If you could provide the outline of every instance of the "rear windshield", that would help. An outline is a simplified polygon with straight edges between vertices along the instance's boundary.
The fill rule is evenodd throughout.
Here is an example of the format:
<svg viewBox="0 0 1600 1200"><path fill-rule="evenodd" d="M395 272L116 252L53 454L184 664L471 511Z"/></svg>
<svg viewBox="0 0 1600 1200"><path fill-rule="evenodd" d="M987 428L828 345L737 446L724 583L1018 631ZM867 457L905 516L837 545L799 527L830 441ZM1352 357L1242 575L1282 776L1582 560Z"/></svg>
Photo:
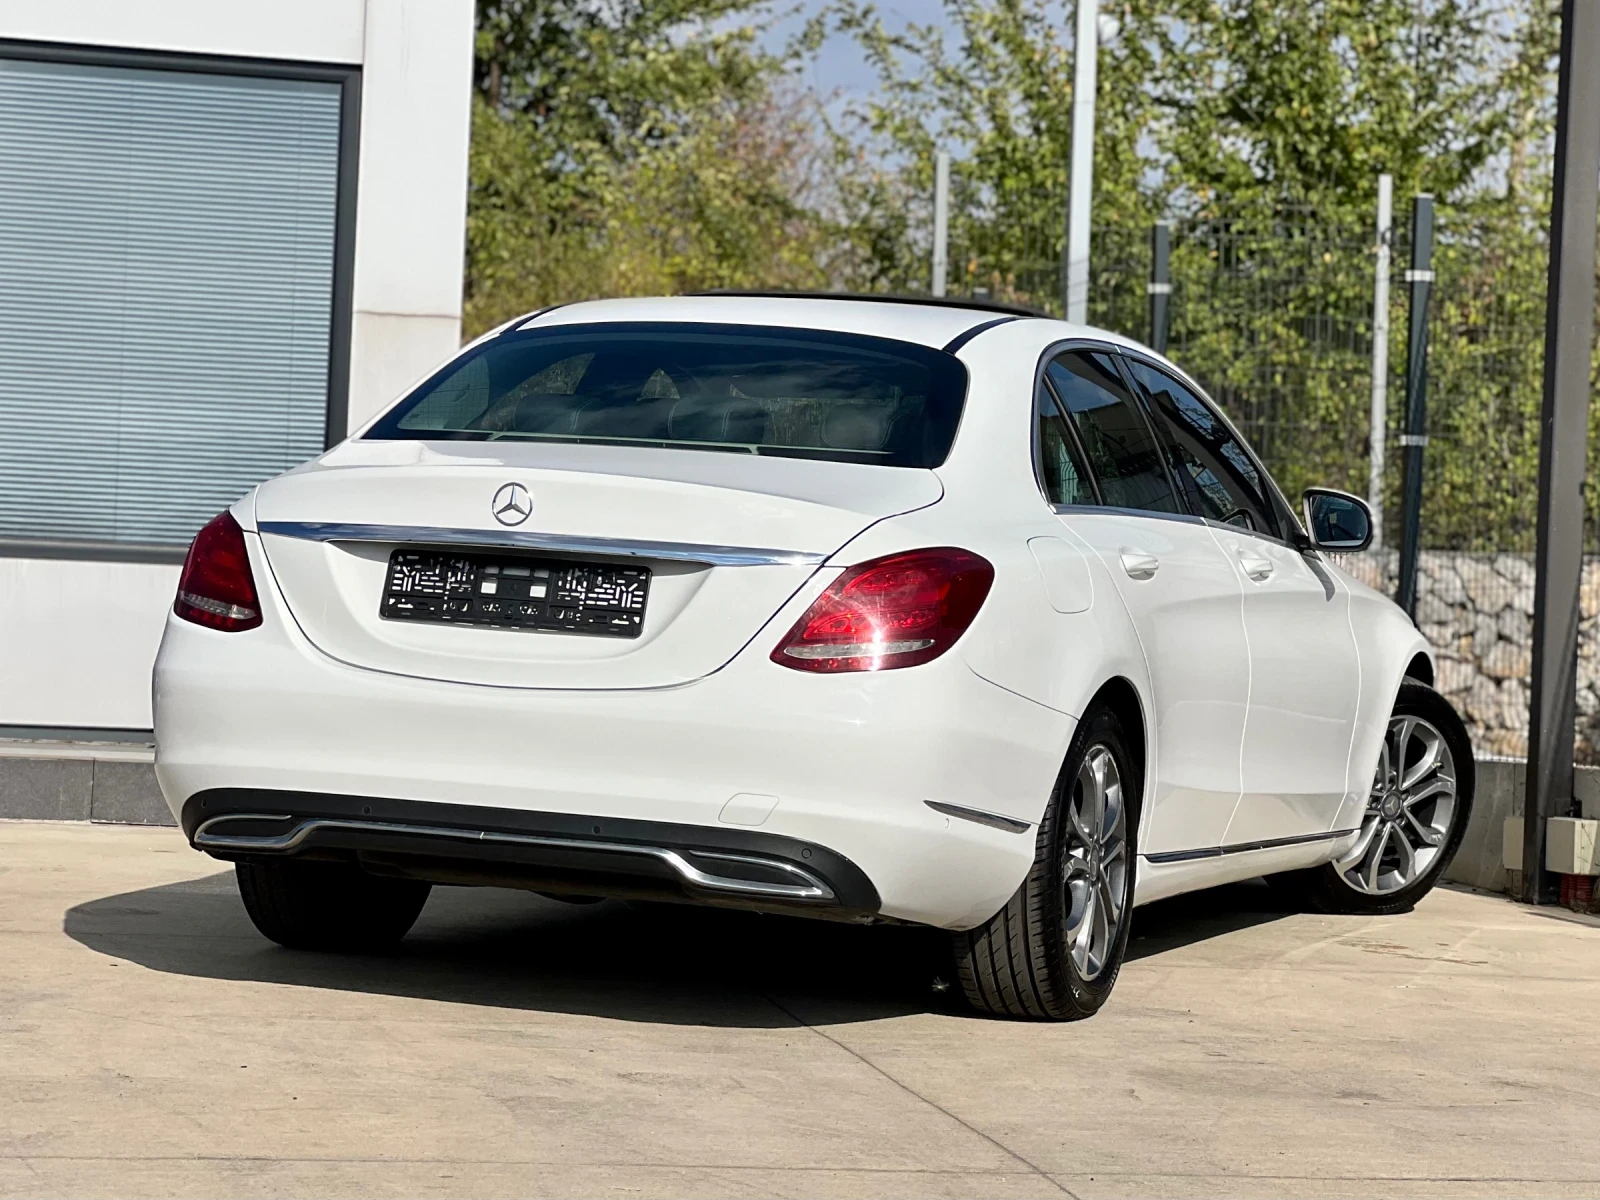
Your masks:
<svg viewBox="0 0 1600 1200"><path fill-rule="evenodd" d="M858 335L756 327L690 324L568 325L496 336L463 355L397 405L365 434L370 439L409 440L459 439L588 442L750 453L911 467L935 467L945 460L956 432L967 385L966 368L951 354L907 343Z"/></svg>

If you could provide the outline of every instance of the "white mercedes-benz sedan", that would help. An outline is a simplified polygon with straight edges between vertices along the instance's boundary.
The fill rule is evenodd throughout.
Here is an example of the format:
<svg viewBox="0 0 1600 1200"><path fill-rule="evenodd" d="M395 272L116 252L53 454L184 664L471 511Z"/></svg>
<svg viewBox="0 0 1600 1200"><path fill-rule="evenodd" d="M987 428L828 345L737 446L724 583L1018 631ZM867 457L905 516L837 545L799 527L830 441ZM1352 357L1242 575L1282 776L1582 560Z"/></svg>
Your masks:
<svg viewBox="0 0 1600 1200"><path fill-rule="evenodd" d="M516 887L565 898L622 897L721 905L850 921L918 923L952 931L960 983L970 1004L992 1013L1059 1020L1093 1014L1114 987L1135 905L1232 880L1276 875L1321 910L1401 912L1434 885L1461 840L1474 791L1472 750L1460 719L1433 689L1430 650L1404 613L1325 556L1367 546L1370 516L1362 500L1332 490L1307 492L1302 523L1230 423L1181 369L1125 338L1024 313L957 303L805 296L709 295L575 304L523 317L476 341L392 408L314 461L263 484L201 530L189 553L154 672L157 775L191 845L235 864L243 902L263 935L292 948L367 950L404 937L435 883Z"/></svg>

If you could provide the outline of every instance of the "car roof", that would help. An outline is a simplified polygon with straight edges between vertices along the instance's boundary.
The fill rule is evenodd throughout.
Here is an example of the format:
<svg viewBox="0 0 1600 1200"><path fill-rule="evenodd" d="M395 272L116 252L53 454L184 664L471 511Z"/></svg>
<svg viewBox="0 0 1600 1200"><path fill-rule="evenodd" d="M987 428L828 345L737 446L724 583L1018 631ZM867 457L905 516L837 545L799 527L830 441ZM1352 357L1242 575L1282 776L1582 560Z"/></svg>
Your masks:
<svg viewBox="0 0 1600 1200"><path fill-rule="evenodd" d="M696 295L584 301L559 306L510 322L506 330L539 329L563 325L620 322L674 322L769 326L856 333L895 339L936 348L951 348L987 325L1023 321L1049 327L1048 341L1079 337L1128 344L1127 339L1100 329L1027 315L1026 310L997 307L967 307L959 301L929 302L917 298L758 293L720 293Z"/></svg>

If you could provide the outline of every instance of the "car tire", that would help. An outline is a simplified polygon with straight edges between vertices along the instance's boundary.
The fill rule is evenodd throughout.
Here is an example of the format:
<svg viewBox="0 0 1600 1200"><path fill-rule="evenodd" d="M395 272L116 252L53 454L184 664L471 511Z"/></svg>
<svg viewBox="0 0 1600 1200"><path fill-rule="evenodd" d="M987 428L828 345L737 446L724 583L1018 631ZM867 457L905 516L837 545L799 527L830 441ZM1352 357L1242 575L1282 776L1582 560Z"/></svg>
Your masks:
<svg viewBox="0 0 1600 1200"><path fill-rule="evenodd" d="M285 860L236 863L236 873L241 899L255 927L269 939L291 949L356 952L380 950L398 943L413 926L431 891L430 883L370 875L354 864Z"/></svg>
<svg viewBox="0 0 1600 1200"><path fill-rule="evenodd" d="M1363 851L1314 868L1285 874L1270 880L1280 894L1297 897L1307 908L1326 913L1385 915L1407 912L1432 889L1457 852L1470 819L1475 789L1475 772L1470 736L1451 703L1429 686L1407 678L1401 685L1385 734L1385 740L1355 849ZM1408 788L1399 786L1431 753L1431 734L1437 734L1442 749L1437 766ZM1427 854L1427 862L1414 871L1383 870L1392 863L1398 867L1409 856ZM1412 799L1448 779L1449 812L1441 812L1445 790ZM1388 838L1404 837L1405 843L1388 849L1380 841L1389 826ZM1404 744L1399 754L1394 751L1398 738ZM1416 722L1407 735L1405 722Z"/></svg>
<svg viewBox="0 0 1600 1200"><path fill-rule="evenodd" d="M956 972L968 1003L977 1010L999 1016L1044 1020L1078 1020L1094 1015L1109 997L1124 959L1131 923L1136 857L1136 838L1143 778L1138 759L1131 753L1120 721L1109 708L1095 707L1080 722L1061 773L1037 830L1035 860L1026 878L1008 903L982 926L953 935ZM1095 778L1108 779L1107 762L1114 768L1114 783L1100 787L1102 816L1097 825L1091 810ZM1095 921L1114 913L1101 938ZM1108 900L1115 898L1121 908L1113 910Z"/></svg>

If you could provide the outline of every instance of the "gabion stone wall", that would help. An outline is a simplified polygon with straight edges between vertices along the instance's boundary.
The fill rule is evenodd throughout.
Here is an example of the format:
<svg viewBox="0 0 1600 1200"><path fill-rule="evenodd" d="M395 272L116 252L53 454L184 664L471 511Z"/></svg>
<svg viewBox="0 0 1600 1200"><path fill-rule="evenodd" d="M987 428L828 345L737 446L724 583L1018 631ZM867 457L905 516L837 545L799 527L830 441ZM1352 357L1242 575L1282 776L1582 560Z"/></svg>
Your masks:
<svg viewBox="0 0 1600 1200"><path fill-rule="evenodd" d="M1419 563L1417 623L1435 649L1438 663L1437 686L1463 713L1479 755L1526 757L1534 595L1534 569L1531 554L1433 552L1422 553ZM1600 640L1596 617L1600 612L1600 561L1587 561L1583 573L1578 661L1576 761L1587 764L1600 760ZM1388 551L1344 558L1339 564L1357 578L1391 596L1395 593L1398 554Z"/></svg>

